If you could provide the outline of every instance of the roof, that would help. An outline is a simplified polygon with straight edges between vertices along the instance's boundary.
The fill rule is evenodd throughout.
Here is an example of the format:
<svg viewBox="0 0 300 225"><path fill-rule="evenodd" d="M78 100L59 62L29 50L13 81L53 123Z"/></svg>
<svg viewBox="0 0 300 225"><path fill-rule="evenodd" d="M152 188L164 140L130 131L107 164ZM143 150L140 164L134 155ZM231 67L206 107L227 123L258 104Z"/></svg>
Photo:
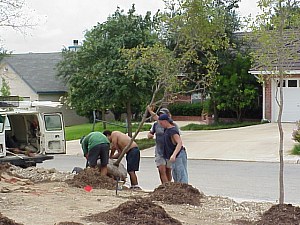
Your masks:
<svg viewBox="0 0 300 225"><path fill-rule="evenodd" d="M8 56L3 59L3 62L7 63L15 72L38 94L59 93L63 93L68 91L62 80L58 79L57 75L56 67L57 63L62 59L62 52L57 52L55 53L37 53L17 54L13 54Z"/></svg>
<svg viewBox="0 0 300 225"><path fill-rule="evenodd" d="M251 49L255 51L261 52L266 52L266 49L262 48L267 48L268 54L265 53L267 59L271 61L271 64L265 68L263 65L255 65L251 68L249 72L253 74L266 74L275 73L279 67L281 65L287 74L300 74L300 36L299 30L285 30L283 34L283 41L271 42L272 45L266 46L262 46L260 47L258 42L252 41ZM278 51L281 51L284 58L284 60L281 64L279 63L277 53L278 55ZM269 38L277 34L275 33L279 31L270 31L270 36ZM271 48L277 49L273 51ZM276 48L275 44L279 45ZM257 38L256 36L251 38Z"/></svg>

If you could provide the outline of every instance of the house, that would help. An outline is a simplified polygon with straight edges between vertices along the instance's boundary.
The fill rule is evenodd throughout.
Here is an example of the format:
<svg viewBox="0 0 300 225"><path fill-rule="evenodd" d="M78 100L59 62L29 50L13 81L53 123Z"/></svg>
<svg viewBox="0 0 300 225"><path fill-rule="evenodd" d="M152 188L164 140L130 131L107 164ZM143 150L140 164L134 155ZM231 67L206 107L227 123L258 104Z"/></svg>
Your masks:
<svg viewBox="0 0 300 225"><path fill-rule="evenodd" d="M67 88L61 80L55 75L57 74L56 67L57 63L62 59L62 54L58 52L56 53L39 53L17 54L9 55L0 62L0 75L2 79L0 81L4 78L10 89L10 94L13 95L29 99L32 101L38 100L39 101L60 101L62 98L67 96ZM88 119L77 115L75 111L69 108L64 104L61 108L43 107L39 107L38 110L42 112L62 112L63 114L66 126L74 125L88 122Z"/></svg>
<svg viewBox="0 0 300 225"><path fill-rule="evenodd" d="M287 41L283 48L293 48L296 57L288 57L284 59L283 66L285 72L283 86L283 107L282 122L294 122L300 120L300 42L299 35L296 35L291 41ZM258 66L253 68L248 72L255 76L263 75L263 120L268 120L272 122L277 122L278 119L279 107L277 103L277 99L279 102L279 85L278 83L279 79L276 75L278 72L278 68L279 64L275 58L272 62L272 68L274 69L265 70L260 66ZM272 79L266 79L272 74Z"/></svg>

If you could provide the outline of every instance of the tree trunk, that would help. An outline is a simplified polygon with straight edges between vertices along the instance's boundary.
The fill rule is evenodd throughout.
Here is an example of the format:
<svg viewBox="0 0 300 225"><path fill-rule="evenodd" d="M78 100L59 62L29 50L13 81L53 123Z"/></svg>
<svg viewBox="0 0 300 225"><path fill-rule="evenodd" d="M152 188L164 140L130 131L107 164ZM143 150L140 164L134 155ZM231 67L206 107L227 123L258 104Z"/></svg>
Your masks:
<svg viewBox="0 0 300 225"><path fill-rule="evenodd" d="M216 106L215 101L214 102L214 107L213 105L214 111L214 115L213 113L214 117L214 123L218 124L219 122L219 115L218 110Z"/></svg>
<svg viewBox="0 0 300 225"><path fill-rule="evenodd" d="M101 111L102 115L103 127L104 131L107 127L107 123L105 122L106 120L105 108L104 110L102 107Z"/></svg>
<svg viewBox="0 0 300 225"><path fill-rule="evenodd" d="M128 135L130 137L132 137L132 127L131 120L132 116L131 105L131 103L129 102L126 103L127 119L126 123L127 127Z"/></svg>
<svg viewBox="0 0 300 225"><path fill-rule="evenodd" d="M146 108L141 121L134 135L131 139L131 140L127 145L122 151L120 155L114 164L115 166L119 166L120 163L124 156L127 152L129 149L129 148L137 136L141 129L143 125L147 118L148 113L147 106ZM153 94L152 97L151 101L149 105L152 105L158 92L160 89L160 85L158 85Z"/></svg>
<svg viewBox="0 0 300 225"><path fill-rule="evenodd" d="M279 151L280 161L279 182L280 189L279 204L284 204L284 171L283 150L283 138L284 134L282 126L282 122L283 104L283 84L284 70L283 65L284 67L284 61L283 57L279 52L278 57L279 70L280 82L280 99L279 103L278 124L280 139ZM281 42L283 40L284 20L282 16L281 18L279 30L279 38L281 38ZM279 9L282 10L281 2L280 0L279 3ZM282 11L280 12L283 13Z"/></svg>

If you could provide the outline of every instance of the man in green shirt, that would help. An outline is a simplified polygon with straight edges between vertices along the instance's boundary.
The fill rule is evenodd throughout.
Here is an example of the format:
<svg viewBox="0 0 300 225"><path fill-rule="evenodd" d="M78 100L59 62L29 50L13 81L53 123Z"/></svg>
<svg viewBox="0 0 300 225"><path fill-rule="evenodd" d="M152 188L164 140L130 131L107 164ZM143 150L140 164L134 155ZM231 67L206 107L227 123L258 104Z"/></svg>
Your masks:
<svg viewBox="0 0 300 225"><path fill-rule="evenodd" d="M97 166L97 162L99 158L101 162L100 167L101 175L107 175L107 166L109 159L109 155L110 143L106 136L100 132L92 132L88 134L88 135L81 138L80 142L83 152L83 153L86 158L88 162L89 166L93 168Z"/></svg>

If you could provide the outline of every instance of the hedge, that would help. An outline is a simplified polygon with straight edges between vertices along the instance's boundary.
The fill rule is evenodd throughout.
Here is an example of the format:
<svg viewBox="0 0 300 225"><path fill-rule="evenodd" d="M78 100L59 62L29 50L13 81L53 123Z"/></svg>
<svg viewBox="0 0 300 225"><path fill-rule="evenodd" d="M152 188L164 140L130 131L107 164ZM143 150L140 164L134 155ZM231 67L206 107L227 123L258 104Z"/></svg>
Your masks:
<svg viewBox="0 0 300 225"><path fill-rule="evenodd" d="M168 108L173 116L201 116L201 114L203 107L201 103L176 103L168 105Z"/></svg>

